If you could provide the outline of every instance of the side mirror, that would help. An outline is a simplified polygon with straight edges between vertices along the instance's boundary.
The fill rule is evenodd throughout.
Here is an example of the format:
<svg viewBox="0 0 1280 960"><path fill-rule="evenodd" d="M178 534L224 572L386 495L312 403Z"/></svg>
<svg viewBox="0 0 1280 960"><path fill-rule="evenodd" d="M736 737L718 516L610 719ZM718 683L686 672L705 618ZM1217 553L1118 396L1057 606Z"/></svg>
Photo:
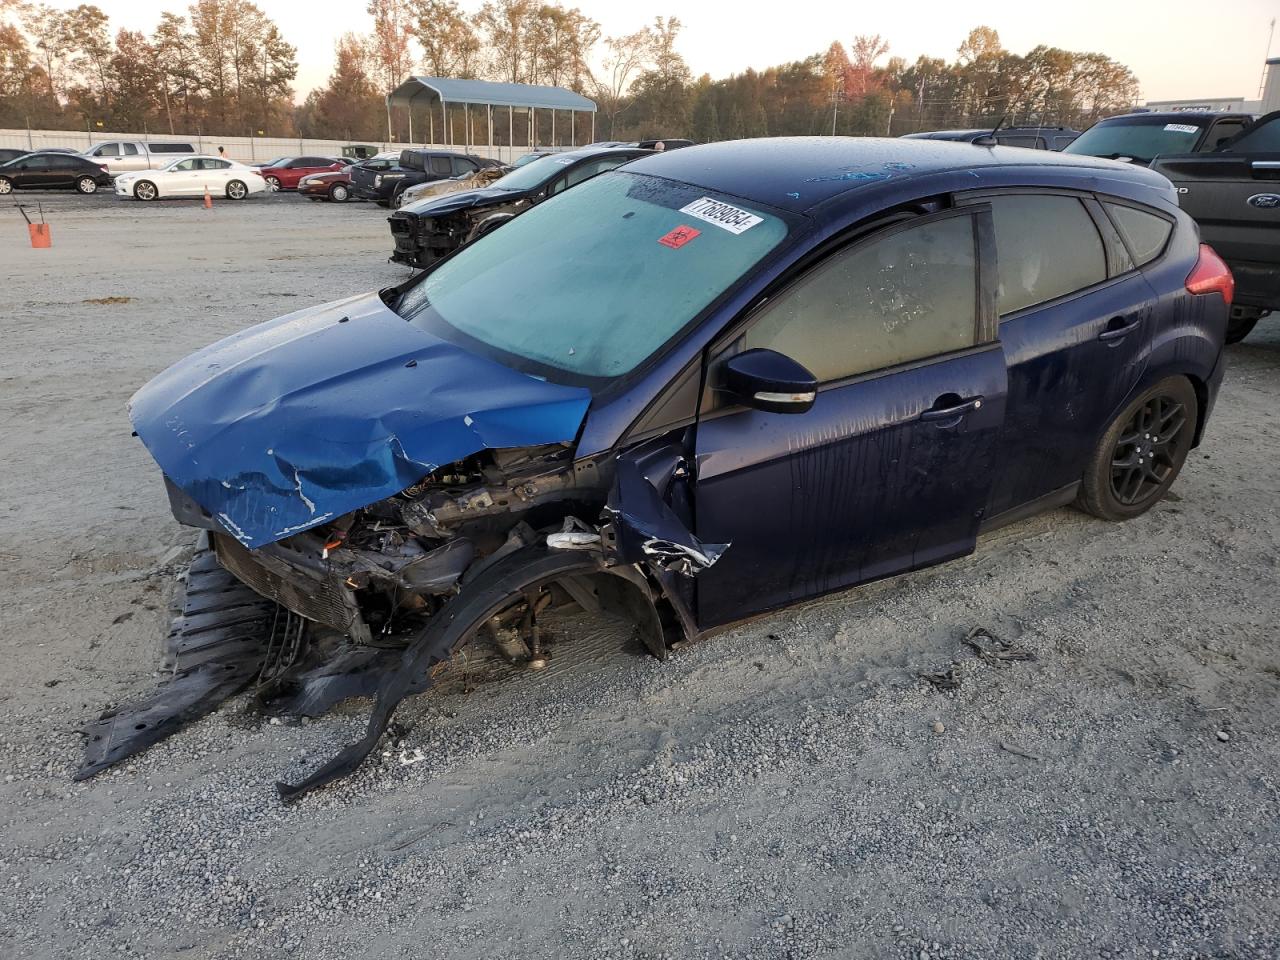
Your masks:
<svg viewBox="0 0 1280 960"><path fill-rule="evenodd" d="M721 366L720 376L723 387L744 405L761 411L777 413L804 413L812 407L816 399L817 379L811 372L790 357L769 349L752 349L729 357Z"/></svg>

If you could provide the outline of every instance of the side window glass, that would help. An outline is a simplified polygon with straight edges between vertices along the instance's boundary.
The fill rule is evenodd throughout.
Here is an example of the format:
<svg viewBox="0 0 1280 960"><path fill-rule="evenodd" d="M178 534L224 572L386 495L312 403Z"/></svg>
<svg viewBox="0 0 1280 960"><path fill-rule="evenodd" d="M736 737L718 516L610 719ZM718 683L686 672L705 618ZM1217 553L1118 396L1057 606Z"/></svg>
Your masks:
<svg viewBox="0 0 1280 960"><path fill-rule="evenodd" d="M124 143L122 146L122 153L126 156L137 156L139 152L135 144L129 143Z"/></svg>
<svg viewBox="0 0 1280 960"><path fill-rule="evenodd" d="M451 157L432 156L429 161L429 169L432 174L447 177L452 174Z"/></svg>
<svg viewBox="0 0 1280 960"><path fill-rule="evenodd" d="M737 344L741 349L766 348L781 352L807 367L821 381L831 381L969 347L977 342L977 274L974 227L971 216L961 214L866 240L836 252L764 306Z"/></svg>
<svg viewBox="0 0 1280 960"><path fill-rule="evenodd" d="M474 172L478 169L477 165L471 161L463 158L453 158L453 175L457 176L470 174Z"/></svg>
<svg viewBox="0 0 1280 960"><path fill-rule="evenodd" d="M1172 230L1172 224L1163 218L1136 208L1118 204L1106 203L1106 208L1128 243L1139 266L1146 264L1157 258L1164 249Z"/></svg>
<svg viewBox="0 0 1280 960"><path fill-rule="evenodd" d="M1101 282L1107 278L1105 251L1098 230L1081 201L1073 197L1029 194L990 197L996 237L998 274L997 303L1000 316L1058 298Z"/></svg>
<svg viewBox="0 0 1280 960"><path fill-rule="evenodd" d="M619 166L630 158L606 158L585 164L569 172L565 188L573 186L600 173L613 169Z"/></svg>
<svg viewBox="0 0 1280 960"><path fill-rule="evenodd" d="M1243 135L1229 147L1230 152L1249 153L1267 153L1280 152L1280 118L1257 125Z"/></svg>
<svg viewBox="0 0 1280 960"><path fill-rule="evenodd" d="M198 162L195 158L179 162L174 169L181 171L191 171L197 169Z"/></svg>
<svg viewBox="0 0 1280 960"><path fill-rule="evenodd" d="M94 151L93 155L97 157L106 157L118 155L118 151L119 145L114 143L108 143L99 147Z"/></svg>

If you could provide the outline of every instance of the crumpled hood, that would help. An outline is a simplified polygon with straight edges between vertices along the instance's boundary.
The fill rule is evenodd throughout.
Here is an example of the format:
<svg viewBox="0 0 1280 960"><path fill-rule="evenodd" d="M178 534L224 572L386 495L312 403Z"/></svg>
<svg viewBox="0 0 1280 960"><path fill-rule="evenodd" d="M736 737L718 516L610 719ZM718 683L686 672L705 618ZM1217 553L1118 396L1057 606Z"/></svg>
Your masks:
<svg viewBox="0 0 1280 960"><path fill-rule="evenodd" d="M457 347L398 317L373 293L287 315L219 341L175 364L140 389L129 402L134 429L166 475L248 548L260 547L398 493L438 467L485 449L574 441L591 399L588 390L545 382Z"/></svg>
<svg viewBox="0 0 1280 960"><path fill-rule="evenodd" d="M525 194L519 191L503 190L491 187L452 193L439 197L431 197L405 205L398 211L421 217L435 217L464 209L491 206L523 199Z"/></svg>

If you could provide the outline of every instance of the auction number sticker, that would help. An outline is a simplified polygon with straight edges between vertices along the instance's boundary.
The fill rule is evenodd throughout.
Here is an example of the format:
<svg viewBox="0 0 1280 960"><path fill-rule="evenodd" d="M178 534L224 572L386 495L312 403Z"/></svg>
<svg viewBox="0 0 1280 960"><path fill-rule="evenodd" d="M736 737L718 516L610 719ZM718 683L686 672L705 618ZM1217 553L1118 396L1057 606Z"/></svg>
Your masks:
<svg viewBox="0 0 1280 960"><path fill-rule="evenodd" d="M679 209L681 212L715 225L736 235L740 234L763 221L761 217L754 215L748 211L708 197L703 197Z"/></svg>
<svg viewBox="0 0 1280 960"><path fill-rule="evenodd" d="M1172 123L1164 125L1164 130L1170 132L1175 132L1193 134L1199 132L1199 127L1195 125Z"/></svg>

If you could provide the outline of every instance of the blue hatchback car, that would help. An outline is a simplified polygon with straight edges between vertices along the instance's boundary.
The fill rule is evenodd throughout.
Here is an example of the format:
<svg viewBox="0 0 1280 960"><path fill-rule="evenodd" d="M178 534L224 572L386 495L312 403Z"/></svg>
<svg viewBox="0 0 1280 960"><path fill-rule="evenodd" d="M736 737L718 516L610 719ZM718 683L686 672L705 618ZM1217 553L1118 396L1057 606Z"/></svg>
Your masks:
<svg viewBox="0 0 1280 960"><path fill-rule="evenodd" d="M808 138L722 142L646 157L555 196L398 287L285 316L212 345L161 374L132 398L131 421L164 473L177 518L206 531L221 567L300 620L302 654L265 666L270 637L233 655L272 670L286 710L314 713L344 693L378 694L367 736L282 795L290 797L350 772L377 742L403 696L426 687L466 641L488 642L514 662L537 668L549 655L537 619L549 604L570 603L627 617L659 658L673 641L815 596L967 555L982 530L1070 501L1107 520L1131 519L1161 500L1201 436L1219 386L1232 279L1160 176L1140 167L1091 158L922 140ZM334 694L334 678L354 662L363 680ZM357 651L392 646L391 661L362 660ZM304 652L325 636L328 667Z"/></svg>

